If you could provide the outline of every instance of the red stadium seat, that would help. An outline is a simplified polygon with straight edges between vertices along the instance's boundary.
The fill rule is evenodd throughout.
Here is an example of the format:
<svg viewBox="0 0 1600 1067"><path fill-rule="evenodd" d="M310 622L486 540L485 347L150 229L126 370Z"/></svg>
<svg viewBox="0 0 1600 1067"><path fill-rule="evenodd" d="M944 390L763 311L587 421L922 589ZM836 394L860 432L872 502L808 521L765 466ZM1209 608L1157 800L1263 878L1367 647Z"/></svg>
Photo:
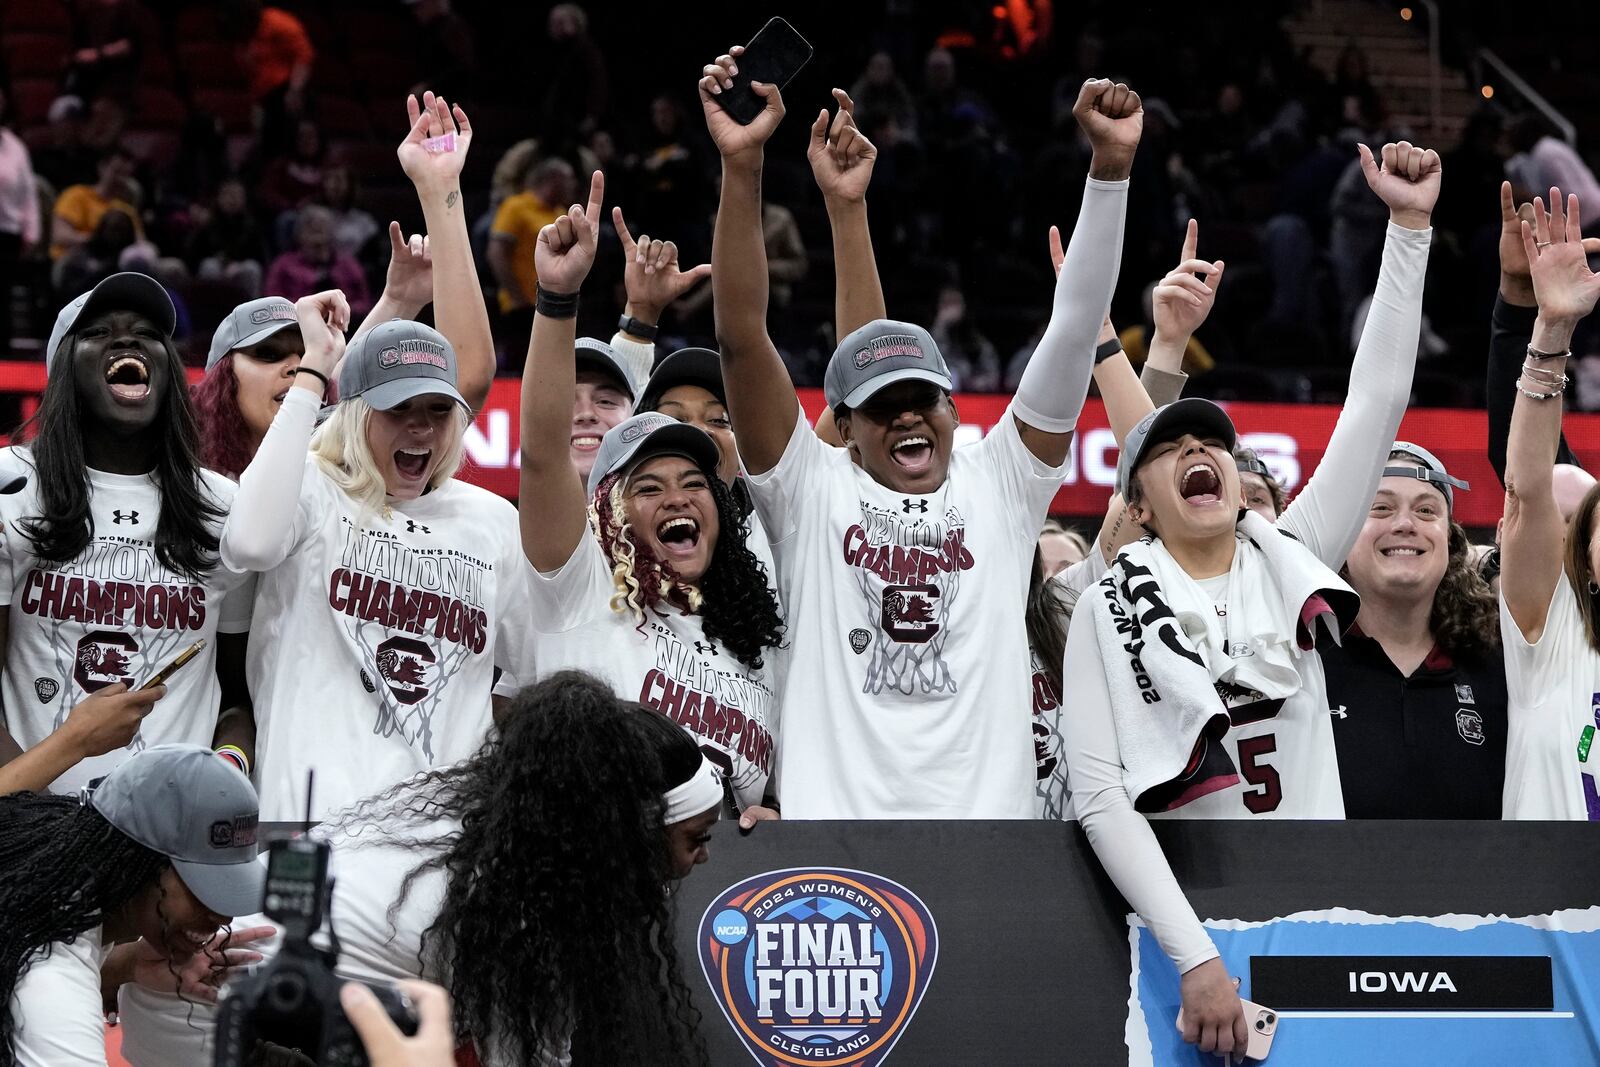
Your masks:
<svg viewBox="0 0 1600 1067"><path fill-rule="evenodd" d="M228 133L242 133L250 130L253 125L253 103L248 93L241 89L217 88L205 88L197 91L194 96L196 108L219 119Z"/></svg>
<svg viewBox="0 0 1600 1067"><path fill-rule="evenodd" d="M367 115L361 104L350 98L323 93L316 98L315 115L328 137L364 138L370 134Z"/></svg>
<svg viewBox="0 0 1600 1067"><path fill-rule="evenodd" d="M5 63L13 79L33 77L59 79L65 70L70 48L70 40L66 35L34 32L7 32L0 43L5 55Z"/></svg>
<svg viewBox="0 0 1600 1067"><path fill-rule="evenodd" d="M9 31L47 32L70 35L71 23L65 7L60 0L9 0L0 7L0 28Z"/></svg>
<svg viewBox="0 0 1600 1067"><path fill-rule="evenodd" d="M13 82L11 96L16 113L19 117L19 125L45 124L51 103L59 93L57 79L19 78Z"/></svg>
<svg viewBox="0 0 1600 1067"><path fill-rule="evenodd" d="M237 88L248 88L248 80L235 50L228 45L213 41L180 39L177 50L180 68L188 74L192 84L200 91Z"/></svg>
<svg viewBox="0 0 1600 1067"><path fill-rule="evenodd" d="M181 99L171 90L151 85L141 85L137 94L132 121L137 128L160 130L176 130L181 128L187 118L188 110Z"/></svg>

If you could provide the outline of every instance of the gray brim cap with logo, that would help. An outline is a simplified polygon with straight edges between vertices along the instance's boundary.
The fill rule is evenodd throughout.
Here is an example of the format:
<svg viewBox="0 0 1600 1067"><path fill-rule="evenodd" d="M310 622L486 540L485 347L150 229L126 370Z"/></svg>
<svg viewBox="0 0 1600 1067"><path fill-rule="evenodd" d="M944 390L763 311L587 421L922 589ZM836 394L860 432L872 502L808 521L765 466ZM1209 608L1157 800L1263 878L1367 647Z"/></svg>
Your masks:
<svg viewBox="0 0 1600 1067"><path fill-rule="evenodd" d="M954 387L944 359L931 335L918 325L894 320L880 319L869 323L850 333L839 343L827 366L824 383L825 398L830 408L857 408L878 391L897 382L908 380L926 381L948 392Z"/></svg>
<svg viewBox="0 0 1600 1067"><path fill-rule="evenodd" d="M1128 434L1119 457L1116 479L1116 490L1126 499L1133 475L1149 448L1187 433L1220 439L1230 453L1236 444L1237 434L1231 419L1221 407L1204 398L1190 397L1162 406L1147 414Z"/></svg>
<svg viewBox="0 0 1600 1067"><path fill-rule="evenodd" d="M71 301L59 312L45 348L47 373L63 340L71 333L78 322L109 310L133 310L145 315L169 340L175 329L177 321L176 311L170 296L162 285L150 276L135 272L121 272L107 277L90 290Z"/></svg>
<svg viewBox="0 0 1600 1067"><path fill-rule="evenodd" d="M1395 441L1389 454L1400 453L1417 461L1422 467L1398 467L1386 465L1382 472L1384 477L1410 477L1433 484L1444 496L1448 506L1453 512L1453 488L1469 490L1471 486L1467 482L1449 475L1443 463L1430 451L1410 442Z"/></svg>
<svg viewBox="0 0 1600 1067"><path fill-rule="evenodd" d="M284 329L298 324L294 303L280 296L268 296L239 305L223 319L214 332L205 367L209 370L230 352L259 344Z"/></svg>
<svg viewBox="0 0 1600 1067"><path fill-rule="evenodd" d="M611 345L597 338L581 337L576 339L574 346L575 363L578 369L590 369L617 380L626 390L631 400L637 400L641 391L640 384L635 380L633 371Z"/></svg>
<svg viewBox="0 0 1600 1067"><path fill-rule="evenodd" d="M630 417L606 432L598 449L588 483L588 492L592 496L604 480L612 474L632 467L646 459L662 455L679 455L689 459L710 476L716 478L721 455L714 440L705 431L657 412L644 412Z"/></svg>
<svg viewBox="0 0 1600 1067"><path fill-rule="evenodd" d="M251 915L260 910L266 869L257 862L258 797L248 778L240 770L202 746L187 744L154 745L131 756L94 787L89 802L113 827L140 844L169 858L184 884L206 908L223 916Z"/></svg>
<svg viewBox="0 0 1600 1067"><path fill-rule="evenodd" d="M340 402L359 396L375 409L386 411L416 397L433 394L445 395L470 412L470 407L459 391L456 358L451 344L433 328L408 320L395 320L378 325L350 346L339 369L338 383Z"/></svg>

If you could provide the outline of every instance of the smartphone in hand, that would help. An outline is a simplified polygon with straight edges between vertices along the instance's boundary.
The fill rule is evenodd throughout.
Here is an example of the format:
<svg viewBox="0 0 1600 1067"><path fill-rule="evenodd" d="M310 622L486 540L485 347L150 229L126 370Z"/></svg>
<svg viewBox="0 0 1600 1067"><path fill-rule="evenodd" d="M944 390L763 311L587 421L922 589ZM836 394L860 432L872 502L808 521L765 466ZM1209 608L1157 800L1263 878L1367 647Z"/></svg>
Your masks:
<svg viewBox="0 0 1600 1067"><path fill-rule="evenodd" d="M813 47L782 17L773 17L749 42L736 62L738 73L732 77L733 86L711 97L741 125L749 125L765 107L764 99L749 88L752 81L774 84L782 90L813 55Z"/></svg>

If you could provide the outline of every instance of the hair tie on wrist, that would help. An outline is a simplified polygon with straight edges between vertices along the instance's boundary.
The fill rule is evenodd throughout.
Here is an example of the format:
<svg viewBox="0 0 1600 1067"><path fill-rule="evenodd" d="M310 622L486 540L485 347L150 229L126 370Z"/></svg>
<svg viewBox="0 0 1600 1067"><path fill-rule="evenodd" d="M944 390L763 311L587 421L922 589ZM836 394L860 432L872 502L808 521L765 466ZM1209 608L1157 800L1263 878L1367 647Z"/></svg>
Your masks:
<svg viewBox="0 0 1600 1067"><path fill-rule="evenodd" d="M1119 338L1114 337L1097 345L1094 361L1096 365L1124 350Z"/></svg>
<svg viewBox="0 0 1600 1067"><path fill-rule="evenodd" d="M243 773L248 776L250 772L250 766L248 758L241 747L227 743L214 749L214 754L233 764Z"/></svg>
<svg viewBox="0 0 1600 1067"><path fill-rule="evenodd" d="M331 384L329 378L321 372L309 367L300 366L295 369L295 374L306 374L312 376L321 382L325 391Z"/></svg>
<svg viewBox="0 0 1600 1067"><path fill-rule="evenodd" d="M556 319L569 319L576 317L579 301L579 293L554 293L547 290L541 285L536 288L536 313L547 318Z"/></svg>

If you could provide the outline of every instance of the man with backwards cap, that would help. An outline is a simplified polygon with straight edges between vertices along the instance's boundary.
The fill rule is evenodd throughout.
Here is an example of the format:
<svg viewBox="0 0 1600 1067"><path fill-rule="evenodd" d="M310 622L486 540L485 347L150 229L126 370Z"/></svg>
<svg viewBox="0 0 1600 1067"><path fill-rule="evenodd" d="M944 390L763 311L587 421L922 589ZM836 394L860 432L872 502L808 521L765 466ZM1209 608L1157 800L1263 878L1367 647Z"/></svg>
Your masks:
<svg viewBox="0 0 1600 1067"><path fill-rule="evenodd" d="M747 126L732 121L711 97L731 81L726 60L708 65L700 89L708 127L723 159L723 184L713 249L713 287L728 400L752 496L773 544L791 648L778 741L778 775L785 816L807 818L1031 818L1034 769L1026 659L993 650L1025 647L1024 604L1037 532L1060 483L1070 439L1087 390L1097 334L1114 286L1129 172L1141 124L1138 95L1108 82L1086 83L1075 110L1095 149L1078 224L1058 282L1052 321L1007 414L984 441L953 451L957 418L944 359L926 329L890 319L870 322L842 340L828 367L825 392L848 452L827 446L813 434L766 328L767 279L761 235L759 181L765 142L783 116L778 90L764 85L765 111Z"/></svg>
<svg viewBox="0 0 1600 1067"><path fill-rule="evenodd" d="M176 314L164 287L147 275L120 272L61 309L46 347L47 382L30 444L7 453L27 480L20 490L0 497L0 560L9 580L0 584L0 647L3 651L4 728L0 728L0 762L9 762L19 746L29 752L0 772L2 788L73 791L149 744L169 741L224 745L240 764L248 760L249 706L242 670L225 669L229 662L241 663L252 610L251 589L218 562L217 538L237 487L200 465L184 369L170 340ZM158 690L135 691L192 645L204 641L199 653ZM238 641L237 657L218 657L219 643ZM144 717L163 693L160 713Z"/></svg>
<svg viewBox="0 0 1600 1067"><path fill-rule="evenodd" d="M1353 818L1501 818L1507 740L1507 688L1499 637L1496 600L1475 570L1465 532L1453 516L1454 492L1469 486L1450 475L1435 454L1413 443L1395 442L1364 526L1346 564L1347 579L1363 600L1357 620L1340 645L1318 646L1325 672L1346 815Z"/></svg>

